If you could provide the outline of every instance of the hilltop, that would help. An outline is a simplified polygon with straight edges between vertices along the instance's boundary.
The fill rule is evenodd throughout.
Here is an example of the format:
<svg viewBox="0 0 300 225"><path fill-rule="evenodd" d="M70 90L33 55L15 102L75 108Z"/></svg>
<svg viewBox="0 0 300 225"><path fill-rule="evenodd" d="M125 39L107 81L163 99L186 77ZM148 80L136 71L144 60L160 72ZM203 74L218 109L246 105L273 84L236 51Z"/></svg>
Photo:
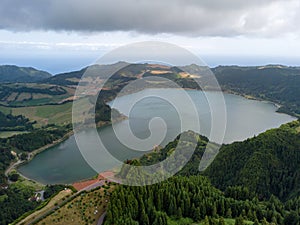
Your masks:
<svg viewBox="0 0 300 225"><path fill-rule="evenodd" d="M52 76L50 73L43 71L30 67L20 67L13 65L1 65L0 68L0 83L21 83L26 82L30 83L37 82L50 77Z"/></svg>

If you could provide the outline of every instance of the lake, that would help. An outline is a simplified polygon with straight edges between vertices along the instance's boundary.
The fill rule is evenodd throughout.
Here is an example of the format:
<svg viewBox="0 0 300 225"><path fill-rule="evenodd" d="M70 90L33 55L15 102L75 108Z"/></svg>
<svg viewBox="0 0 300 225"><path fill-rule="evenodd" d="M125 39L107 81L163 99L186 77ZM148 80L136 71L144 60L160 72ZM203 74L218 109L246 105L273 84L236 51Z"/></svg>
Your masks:
<svg viewBox="0 0 300 225"><path fill-rule="evenodd" d="M90 130L80 132L80 139L84 141L84 146L91 149L95 148L93 141L99 135L101 139L106 147L114 157L121 161L139 156L145 152L132 150L122 144L115 135L114 130L119 133L127 134L128 122L132 131L138 138L147 138L151 133L149 129L149 121L156 117L162 118L167 126L167 132L161 143L155 143L163 146L174 139L181 131L180 116L175 108L167 101L156 97L145 97L148 96L155 96L159 94L166 97L171 96L176 98L182 95L184 90L174 89L148 89L143 91L118 98L114 103L110 102L117 109L122 113L129 117L129 119L115 124L113 130L112 126L107 126L99 129L98 133ZM63 183L66 184L76 181L92 177L97 173L85 162L76 144L74 136L72 136L63 142L39 154L31 161L27 164L20 166L18 169L20 173L29 178L45 184ZM263 132L271 128L279 127L281 124L289 122L295 119L294 117L276 112L277 108L274 104L267 102L246 99L240 96L229 94L224 94L227 111L227 121L226 130L223 143L229 143L243 140ZM211 113L209 105L213 105L215 116L221 116L222 110L218 110L219 101L221 94L217 92L205 92L194 90L186 90L193 101L197 110L199 117L201 134L209 136L211 128ZM102 149L97 149L95 156L99 162L100 170L103 171L111 169L116 163L110 160L101 153ZM184 111L181 116L185 117L185 127L193 130L195 122L188 118L192 118L189 111ZM142 99L131 109L130 114L125 110L134 99ZM215 142L220 135L216 131L215 134L211 134L210 139ZM158 125L153 124L152 129L155 131L162 128ZM211 100L208 104L206 96Z"/></svg>

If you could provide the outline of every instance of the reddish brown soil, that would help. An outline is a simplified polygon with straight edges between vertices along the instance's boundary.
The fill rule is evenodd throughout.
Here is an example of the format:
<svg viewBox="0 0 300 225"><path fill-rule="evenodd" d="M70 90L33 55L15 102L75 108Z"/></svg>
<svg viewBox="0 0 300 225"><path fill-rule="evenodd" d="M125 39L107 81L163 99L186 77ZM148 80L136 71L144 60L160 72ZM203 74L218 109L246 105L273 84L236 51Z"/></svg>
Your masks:
<svg viewBox="0 0 300 225"><path fill-rule="evenodd" d="M75 189L79 191L85 188L102 180L107 180L107 178L115 176L114 175L114 173L110 171L105 171L107 172L100 173L96 179L87 180L83 181L76 182L72 185Z"/></svg>

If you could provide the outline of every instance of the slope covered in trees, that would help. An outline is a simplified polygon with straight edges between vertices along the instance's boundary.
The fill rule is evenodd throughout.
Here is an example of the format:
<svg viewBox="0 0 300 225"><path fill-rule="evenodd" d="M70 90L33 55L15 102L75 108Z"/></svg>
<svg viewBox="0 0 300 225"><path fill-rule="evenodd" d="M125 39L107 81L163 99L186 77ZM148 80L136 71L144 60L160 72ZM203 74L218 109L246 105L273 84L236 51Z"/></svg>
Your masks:
<svg viewBox="0 0 300 225"><path fill-rule="evenodd" d="M217 224L221 222L216 218L237 218L236 223L246 220L264 224L282 224L287 225L298 224L300 212L299 184L300 142L300 122L296 121L283 125L277 129L270 130L258 136L244 141L222 146L219 153L209 167L200 175L199 164L208 141L207 139L192 132L188 132L191 136L197 138L198 142L195 152L191 159L176 176L158 184L141 187L119 186L112 195L105 224L172 224L171 221L182 221L182 218L189 218L195 222L203 221L207 224ZM179 142L179 135L174 141L169 143L165 148L147 154L138 159L127 162L134 165L151 165L163 160L172 153ZM118 176L126 177L127 172L124 168ZM187 219L183 224L190 224L191 220ZM208 151L214 155L212 148ZM202 175L209 177L205 179ZM212 183L207 179L211 179Z"/></svg>
<svg viewBox="0 0 300 225"><path fill-rule="evenodd" d="M10 130L16 131L20 131L29 130L33 129L33 125L32 127L33 122L30 122L29 119L28 119L21 115L15 116L11 114L6 115L0 111L0 125L1 123L0 131L12 131Z"/></svg>
<svg viewBox="0 0 300 225"><path fill-rule="evenodd" d="M28 199L34 195L34 190L32 187L26 186L20 183L14 183L16 184L12 184L6 189L0 189L0 205L1 209L0 216L0 224L1 224L5 225L10 223L16 219L24 213L33 209L38 206L39 203L35 201L29 201Z"/></svg>
<svg viewBox="0 0 300 225"><path fill-rule="evenodd" d="M165 181L154 185L141 187L125 186L118 186L111 196L106 218L104 225L138 225L164 225L171 224L169 219L179 221L183 218L190 218L189 222L182 224L192 224L192 222L199 222L205 219L211 224L221 224L217 222L220 217L233 218L238 218L239 224L243 224L242 220L259 221L267 221L282 224L296 225L298 221L298 215L290 219L295 219L294 223L286 222L289 218L290 212L285 210L284 205L274 197L264 202L260 201L255 197L248 195L241 189L235 188L236 196L226 195L211 185L207 178L198 175L189 177L176 176ZM244 200L239 199L243 195Z"/></svg>
<svg viewBox="0 0 300 225"><path fill-rule="evenodd" d="M252 192L256 193L260 199L268 199L272 194L282 200L287 200L299 196L300 190L300 121L295 121L290 123L282 125L280 128L272 129L253 138L248 139L244 141L221 146L220 150L216 157L207 169L203 172L199 172L199 165L205 149L207 150L205 156L207 162L215 156L216 150L215 146L211 144L207 147L208 139L189 131L190 136L198 140L196 148L193 155L187 164L179 171L177 175L188 176L202 174L207 176L211 179L212 184L224 191L230 186L242 186L246 187ZM158 151L152 152L143 156L138 160L128 161L136 165L151 165L163 160L167 157L170 156L179 142L179 135L174 141L169 143L166 147ZM126 176L127 170L122 170L120 176ZM183 143L183 145L188 145L188 143Z"/></svg>
<svg viewBox="0 0 300 225"><path fill-rule="evenodd" d="M11 224L15 220L25 213L43 205L45 203L38 201L34 200L33 196L35 196L36 191L33 186L26 185L21 182L12 183L8 188L4 189L0 189L0 209L1 207L0 216L0 224L2 225ZM46 201L55 195L60 191L68 186L62 185L47 185L44 190L44 198Z"/></svg>
<svg viewBox="0 0 300 225"><path fill-rule="evenodd" d="M279 111L300 114L300 94L299 90L300 82L300 67L288 67L276 65L271 66L253 67L223 66L221 66L211 69L215 74L218 81L223 89L245 95L249 95L266 100L272 101L282 105L283 106Z"/></svg>
<svg viewBox="0 0 300 225"><path fill-rule="evenodd" d="M127 164L134 165L130 167L125 164L117 176L120 178L125 179L127 183L131 183L135 185L137 181L140 184L147 184L157 182L157 179L162 180L173 175L177 171L177 175L188 176L199 174L199 167L200 161L208 143L208 139L192 131L187 131L175 137L177 138L168 144L163 148L158 147L151 152L144 155L139 159L127 160ZM210 145L205 155L207 162L214 156L217 149L214 145ZM168 157L168 159L159 165L160 170L154 169L159 167L154 165L153 170L144 170L139 167L141 165L147 166L156 164L162 161ZM184 165L182 162L188 162ZM194 150L194 152L190 151Z"/></svg>
<svg viewBox="0 0 300 225"><path fill-rule="evenodd" d="M224 190L227 186L234 185L242 185L259 194L260 198L267 198L272 194L283 200L291 198L295 196L299 196L300 190L300 135L299 130L300 122L296 121L283 125L277 129L272 129L253 138L243 141L223 146L213 162L207 169L205 173L211 180L214 185Z"/></svg>
<svg viewBox="0 0 300 225"><path fill-rule="evenodd" d="M217 156L207 169L201 174L199 170L200 161L203 155L205 148L207 149L205 156L207 161L214 156L216 152L214 145L210 145L206 148L208 142L207 138L198 135L198 143L193 155L187 164L178 173L178 175L187 176L203 174L209 177L214 185L222 190L226 190L228 186L242 186L247 187L250 191L258 194L261 199L267 199L273 194L282 200L286 200L300 195L300 121L295 121L284 125L279 128L270 130L255 137L241 142L237 142L222 146ZM179 135L175 140L159 151L155 151L141 157L137 164L146 165L150 165L161 161L171 154L178 144Z"/></svg>

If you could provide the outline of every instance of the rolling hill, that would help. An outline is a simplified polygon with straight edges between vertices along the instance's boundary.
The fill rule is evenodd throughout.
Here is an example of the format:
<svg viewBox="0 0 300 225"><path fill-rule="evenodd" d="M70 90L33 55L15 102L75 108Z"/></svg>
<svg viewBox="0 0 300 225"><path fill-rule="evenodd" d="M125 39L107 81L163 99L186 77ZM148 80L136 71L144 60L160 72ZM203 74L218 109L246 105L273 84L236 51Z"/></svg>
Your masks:
<svg viewBox="0 0 300 225"><path fill-rule="evenodd" d="M13 65L3 65L1 66L0 67L0 83L21 83L26 82L31 83L43 80L52 76L49 72L41 71L31 67L20 67Z"/></svg>
<svg viewBox="0 0 300 225"><path fill-rule="evenodd" d="M240 94L253 96L260 99L267 100L280 104L282 106L279 111L282 112L300 114L300 94L299 90L300 82L300 67L290 67L278 65L268 65L266 66L247 67L231 66L220 66L212 69L217 79L223 90L230 91Z"/></svg>
<svg viewBox="0 0 300 225"><path fill-rule="evenodd" d="M207 169L205 173L211 180L214 185L224 190L229 186L233 186L237 185L247 187L252 191L259 194L260 198L266 199L273 195L282 200L290 199L299 195L300 191L300 134L299 132L300 122L298 121L283 125L277 129L272 129L253 138L240 142L236 142L232 144L223 146L213 162Z"/></svg>
<svg viewBox="0 0 300 225"><path fill-rule="evenodd" d="M249 67L233 66L220 66L210 69L215 75L222 89L229 92L240 94L246 96L252 96L259 99L271 101L281 105L279 111L295 115L300 114L300 92L297 90L300 85L300 67L291 67L279 65L268 65L264 66L253 66ZM172 80L182 87L186 88L201 89L192 79L196 79L202 83L203 87L210 88L207 85L207 67L192 65L181 67L175 67L161 66L150 64L131 64L118 71L106 86L110 88L129 81L133 79L137 79L141 77L155 76L162 77ZM79 71L75 71L56 75L42 81L46 83L61 85L76 85L87 69L94 75L102 75L100 71L106 71L107 69L120 66L120 63L126 65L123 61L112 65L102 65L104 66L94 65Z"/></svg>
<svg viewBox="0 0 300 225"><path fill-rule="evenodd" d="M209 167L204 172L199 172L199 164L208 140L204 137L192 132L186 133L193 139L198 140L198 144L193 156L190 160L177 175L157 184L142 187L120 186L112 194L107 212L106 224L174 224L196 224L201 221L205 224L224 224L217 220L221 217L236 218L236 224L246 224L242 222L237 223L238 218L252 221L256 224L271 224L294 225L299 224L300 182L300 156L299 152L300 146L300 121L295 121L276 129L272 129L251 139L222 146L218 155ZM130 160L126 162L132 165L151 165L172 156L175 146L180 145L188 146L190 142L184 142L180 144L177 137L164 148L147 154L138 159ZM128 168L124 166L118 176L131 179L132 174L128 175ZM138 177L147 178L148 174L139 172ZM211 221L205 222L207 216Z"/></svg>
<svg viewBox="0 0 300 225"><path fill-rule="evenodd" d="M242 186L247 188L252 192L257 194L260 199L269 199L272 194L283 201L299 196L300 190L300 121L295 121L283 125L279 128L269 130L253 138L248 139L244 141L227 144L222 145L219 152L216 157L208 167L202 173L199 170L200 161L204 153L206 145L208 144L208 139L191 131L187 133L198 142L197 146L193 155L189 161L177 175L186 176L198 175L201 174L209 177L213 185L224 191L231 186ZM180 145L178 136L175 140L159 151L155 151L145 155L137 160L129 161L130 164L145 165L152 165L162 160L171 155L177 145ZM212 158L215 155L214 146L210 144L205 155L206 159ZM121 177L127 176L127 170L122 170L120 174Z"/></svg>
<svg viewBox="0 0 300 225"><path fill-rule="evenodd" d="M234 221L236 217L255 222L265 220L279 224L298 224L300 212L299 208L300 202L300 157L299 153L300 145L300 122L296 121L271 130L255 137L244 141L222 146L220 152L210 166L204 172L199 172L199 164L209 139L191 132L189 137L197 139L197 148L189 163L173 178L157 185L144 187L120 187L112 194L107 213L106 224L138 224L162 224L160 220L170 222L174 224L185 224L185 218L190 222L203 222L207 217L215 223L224 216L226 221L230 220ZM10 137L2 140L1 179L6 182L3 172L14 159L9 150L13 148L16 152L26 153L62 137L70 128L72 100L76 85L87 68L81 70L45 78L32 82L16 83L0 83L0 109L3 113L3 120L10 126L14 125L14 120L24 119L24 126L31 121L36 120L38 124L45 126L38 128L34 127L32 132ZM241 67L233 66L212 68L223 90L245 95L250 95L258 98L272 101L283 105L282 111L299 113L299 76L300 68L294 67L274 66L270 65L262 67ZM182 87L199 89L192 80L196 74L200 82L205 82L205 68L191 65L188 73L182 68L143 64L129 65L115 73L105 85L105 90L102 89L96 109L96 119L104 122L109 120L110 108L104 103L110 100L130 81L144 77L155 76L164 77L174 81ZM171 155L178 142L178 138L162 149L150 153L138 159L129 160L129 163L150 165ZM94 93L98 85L97 80L93 76L98 74L99 66L92 66L90 79L94 82L89 88L89 97ZM206 157L213 158L216 146L212 144ZM105 65L102 69L106 73L116 65ZM121 171L120 176L127 176L126 171ZM47 125L52 123L61 124L66 126ZM151 208L144 208L145 204L155 206ZM183 143L182 150L184 150L188 143ZM22 200L27 203L28 196ZM294 222L289 221L290 214ZM123 198L122 205L118 200ZM25 114L26 118L18 117ZM127 207L122 206L124 201Z"/></svg>

